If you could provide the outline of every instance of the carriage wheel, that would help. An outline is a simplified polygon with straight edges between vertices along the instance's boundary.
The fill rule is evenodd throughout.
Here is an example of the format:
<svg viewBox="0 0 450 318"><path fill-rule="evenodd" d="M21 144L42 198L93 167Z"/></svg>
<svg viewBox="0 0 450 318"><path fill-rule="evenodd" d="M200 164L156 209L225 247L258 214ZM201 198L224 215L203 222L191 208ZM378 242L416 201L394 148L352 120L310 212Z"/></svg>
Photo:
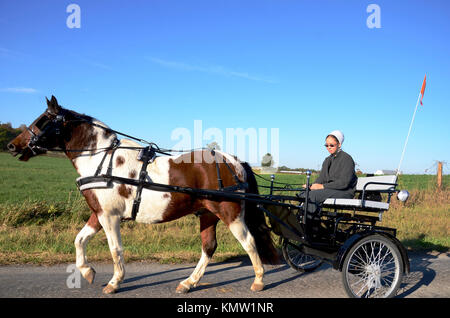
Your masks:
<svg viewBox="0 0 450 318"><path fill-rule="evenodd" d="M294 269L300 272L309 272L313 271L319 267L323 262L322 260L314 256L309 255L303 253L300 249L301 244L297 241L284 238L282 244L282 250L283 256L287 263Z"/></svg>
<svg viewBox="0 0 450 318"><path fill-rule="evenodd" d="M344 261L342 272L343 272L343 283L346 291L349 297L363 298L389 298L395 296L402 280L404 267L401 253L393 242L384 236L374 234L364 238L353 246L349 251Z"/></svg>

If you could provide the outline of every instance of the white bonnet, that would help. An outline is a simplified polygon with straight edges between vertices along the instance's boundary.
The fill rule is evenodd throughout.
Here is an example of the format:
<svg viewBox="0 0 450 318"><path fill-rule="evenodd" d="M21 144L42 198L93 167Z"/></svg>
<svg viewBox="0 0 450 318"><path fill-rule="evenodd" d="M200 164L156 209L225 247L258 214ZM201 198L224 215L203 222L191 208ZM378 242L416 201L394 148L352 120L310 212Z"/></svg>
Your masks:
<svg viewBox="0 0 450 318"><path fill-rule="evenodd" d="M341 145L343 144L344 140L344 134L342 132L338 130L335 130L328 134L334 136L335 136Z"/></svg>

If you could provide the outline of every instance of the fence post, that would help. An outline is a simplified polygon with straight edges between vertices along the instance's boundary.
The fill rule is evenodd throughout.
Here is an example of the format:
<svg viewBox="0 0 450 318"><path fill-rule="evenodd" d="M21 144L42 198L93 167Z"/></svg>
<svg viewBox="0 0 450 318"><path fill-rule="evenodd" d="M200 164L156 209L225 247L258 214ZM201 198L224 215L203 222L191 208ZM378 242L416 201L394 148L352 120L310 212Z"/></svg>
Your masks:
<svg viewBox="0 0 450 318"><path fill-rule="evenodd" d="M443 163L439 161L438 163L437 172L437 185L439 189L441 189L442 183L442 173Z"/></svg>

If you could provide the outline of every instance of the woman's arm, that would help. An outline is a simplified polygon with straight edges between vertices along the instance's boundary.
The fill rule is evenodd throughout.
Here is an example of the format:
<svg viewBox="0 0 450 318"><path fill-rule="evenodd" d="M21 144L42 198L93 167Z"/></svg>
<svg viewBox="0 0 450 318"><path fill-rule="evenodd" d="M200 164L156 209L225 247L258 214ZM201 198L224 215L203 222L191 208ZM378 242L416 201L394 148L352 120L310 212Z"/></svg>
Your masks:
<svg viewBox="0 0 450 318"><path fill-rule="evenodd" d="M335 167L333 167L333 171L330 182L324 184L324 188L328 189L343 190L348 189L354 180L355 176L355 165L353 159L349 156L343 157L343 160Z"/></svg>

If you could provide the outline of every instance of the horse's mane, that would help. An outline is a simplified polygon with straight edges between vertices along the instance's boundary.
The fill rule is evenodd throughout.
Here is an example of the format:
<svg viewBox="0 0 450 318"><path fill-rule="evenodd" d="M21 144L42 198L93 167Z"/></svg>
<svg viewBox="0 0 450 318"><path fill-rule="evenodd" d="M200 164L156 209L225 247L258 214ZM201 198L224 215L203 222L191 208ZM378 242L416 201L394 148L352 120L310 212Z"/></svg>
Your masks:
<svg viewBox="0 0 450 318"><path fill-rule="evenodd" d="M91 116L84 114L79 113L75 111L69 109L63 108L63 109L75 118L76 118L82 119L89 123L93 123L94 121L98 121L97 119Z"/></svg>

